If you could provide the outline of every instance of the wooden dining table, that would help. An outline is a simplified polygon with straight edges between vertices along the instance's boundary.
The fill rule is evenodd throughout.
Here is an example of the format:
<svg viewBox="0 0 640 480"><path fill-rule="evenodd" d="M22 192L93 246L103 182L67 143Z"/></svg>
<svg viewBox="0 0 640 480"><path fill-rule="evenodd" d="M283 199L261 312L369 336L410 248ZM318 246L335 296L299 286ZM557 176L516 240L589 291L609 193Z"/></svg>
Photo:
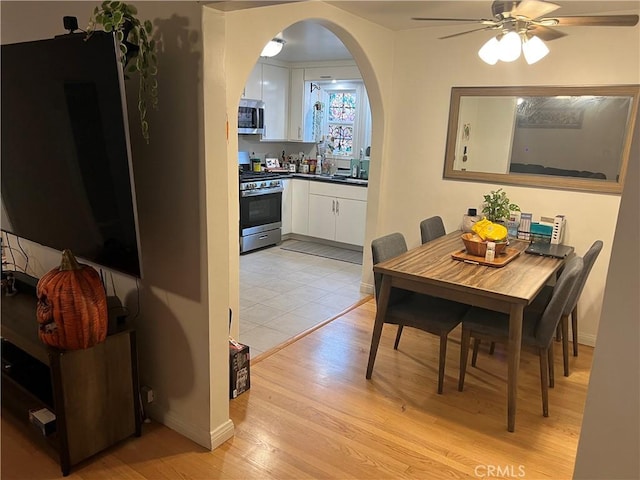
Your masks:
<svg viewBox="0 0 640 480"><path fill-rule="evenodd" d="M523 314L524 307L530 304L543 287L558 272L565 260L523 253L530 242L511 240L509 248L516 249L520 252L513 260L499 268L453 259L452 254L464 253L464 245L461 238L462 232L456 231L412 249L398 256L373 266L373 271L382 275L382 279L376 314L366 378L370 380L381 335L391 288L400 288L509 314L507 422L509 432L515 432L518 377L521 347Z"/></svg>

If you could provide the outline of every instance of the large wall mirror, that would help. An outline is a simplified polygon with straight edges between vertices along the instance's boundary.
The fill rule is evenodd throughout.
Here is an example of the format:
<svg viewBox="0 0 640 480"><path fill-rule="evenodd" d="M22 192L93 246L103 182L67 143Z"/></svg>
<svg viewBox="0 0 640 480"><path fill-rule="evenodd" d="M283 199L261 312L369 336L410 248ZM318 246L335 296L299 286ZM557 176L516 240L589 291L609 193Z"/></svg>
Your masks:
<svg viewBox="0 0 640 480"><path fill-rule="evenodd" d="M638 107L640 87L636 85L594 87L452 87L444 172L444 178L609 193L622 193Z"/></svg>

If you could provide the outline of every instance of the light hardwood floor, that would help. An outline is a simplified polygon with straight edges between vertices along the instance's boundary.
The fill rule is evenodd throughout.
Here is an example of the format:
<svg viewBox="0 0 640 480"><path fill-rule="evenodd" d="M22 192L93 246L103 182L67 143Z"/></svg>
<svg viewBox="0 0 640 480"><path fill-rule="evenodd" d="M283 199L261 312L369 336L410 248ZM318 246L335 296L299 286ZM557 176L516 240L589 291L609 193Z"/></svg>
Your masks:
<svg viewBox="0 0 640 480"><path fill-rule="evenodd" d="M556 387L550 390L550 418L542 417L537 356L527 351L522 354L515 434L506 431L506 352L499 345L493 358L482 348L477 367L468 369L464 392L457 391L460 328L454 330L449 340L444 394L437 395L438 338L412 329L405 329L398 352L392 349L396 327L385 325L372 379L364 379L376 306L372 299L339 318L271 354L265 353L251 366L251 389L230 403L231 416L236 428L235 437L211 453L163 426L153 423L144 427L142 438L132 438L72 469L69 479L273 479L332 478L379 479L414 478L423 479L482 478L569 479L572 475L592 358L592 349L581 345L579 358L571 357L571 377L562 377L561 348L556 348ZM10 416L2 414L2 479L43 479L61 476L57 463L36 446Z"/></svg>

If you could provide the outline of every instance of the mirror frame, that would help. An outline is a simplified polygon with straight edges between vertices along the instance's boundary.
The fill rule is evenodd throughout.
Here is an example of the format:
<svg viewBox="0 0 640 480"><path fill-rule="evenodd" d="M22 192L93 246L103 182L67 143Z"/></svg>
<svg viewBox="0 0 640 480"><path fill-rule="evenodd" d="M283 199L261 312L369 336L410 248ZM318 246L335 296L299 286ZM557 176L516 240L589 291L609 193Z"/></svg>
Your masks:
<svg viewBox="0 0 640 480"><path fill-rule="evenodd" d="M640 85L613 85L611 86L534 86L452 87L443 178L448 179L473 181L581 191L620 194L623 189L638 111L638 104L640 93ZM456 147L456 142L459 137L457 130L461 97L474 96L579 96L583 95L599 96L627 96L632 97L631 113L627 125L620 163L620 171L617 181L611 181L587 178L515 173L490 173L453 170Z"/></svg>

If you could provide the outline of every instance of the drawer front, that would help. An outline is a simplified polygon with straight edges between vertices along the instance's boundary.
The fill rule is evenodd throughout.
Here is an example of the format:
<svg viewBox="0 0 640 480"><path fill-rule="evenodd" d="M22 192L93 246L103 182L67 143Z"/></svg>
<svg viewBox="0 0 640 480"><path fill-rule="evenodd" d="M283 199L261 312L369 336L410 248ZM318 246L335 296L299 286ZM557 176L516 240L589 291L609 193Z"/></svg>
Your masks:
<svg viewBox="0 0 640 480"><path fill-rule="evenodd" d="M314 194L348 199L366 201L367 199L367 188L359 186L339 185L339 184L320 182L310 182L309 189L309 193Z"/></svg>

